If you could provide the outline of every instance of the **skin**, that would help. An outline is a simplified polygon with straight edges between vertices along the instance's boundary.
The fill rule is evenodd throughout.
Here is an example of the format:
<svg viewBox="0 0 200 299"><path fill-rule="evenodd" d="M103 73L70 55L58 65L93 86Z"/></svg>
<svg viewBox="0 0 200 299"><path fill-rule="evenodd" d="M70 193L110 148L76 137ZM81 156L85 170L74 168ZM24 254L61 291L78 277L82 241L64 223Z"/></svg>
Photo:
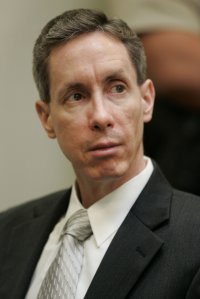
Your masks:
<svg viewBox="0 0 200 299"><path fill-rule="evenodd" d="M56 138L63 153L72 163L76 176L80 200L86 208L139 173L145 166L143 155L143 123L151 120L155 93L152 81L148 79L140 87L137 82L137 76L126 49L121 42L102 32L94 32L82 35L52 50L49 61L50 87L51 103L47 104L40 100L36 104L36 109L45 130L50 138Z"/></svg>

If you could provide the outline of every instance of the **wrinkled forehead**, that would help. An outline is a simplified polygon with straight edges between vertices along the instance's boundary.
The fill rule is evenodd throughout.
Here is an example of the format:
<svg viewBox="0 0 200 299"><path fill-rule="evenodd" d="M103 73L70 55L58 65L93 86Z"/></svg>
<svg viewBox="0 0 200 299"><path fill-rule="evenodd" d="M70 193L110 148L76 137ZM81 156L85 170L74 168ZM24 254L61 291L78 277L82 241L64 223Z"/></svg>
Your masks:
<svg viewBox="0 0 200 299"><path fill-rule="evenodd" d="M122 69L124 65L134 68L128 52L126 48L122 42L116 38L109 34L102 32L93 32L91 33L83 34L72 39L58 46L52 50L49 59L49 68L50 74L63 68L63 63L70 68L79 69L83 71L87 64L99 65L104 64L113 64L112 68L115 66L115 62L119 64Z"/></svg>

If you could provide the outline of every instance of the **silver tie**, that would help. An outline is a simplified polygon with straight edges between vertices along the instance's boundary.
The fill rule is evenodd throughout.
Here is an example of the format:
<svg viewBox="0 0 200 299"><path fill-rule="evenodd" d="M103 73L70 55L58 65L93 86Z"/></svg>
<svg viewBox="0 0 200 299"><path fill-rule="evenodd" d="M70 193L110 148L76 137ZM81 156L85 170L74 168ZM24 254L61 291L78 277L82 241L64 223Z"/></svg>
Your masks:
<svg viewBox="0 0 200 299"><path fill-rule="evenodd" d="M79 277L81 270L83 258L83 241L87 239L92 233L91 227L89 221L87 211L82 209L72 215L69 219L64 227L63 232L61 236L61 244L56 257L52 263L42 283L37 299L70 299L75 298L76 291Z"/></svg>

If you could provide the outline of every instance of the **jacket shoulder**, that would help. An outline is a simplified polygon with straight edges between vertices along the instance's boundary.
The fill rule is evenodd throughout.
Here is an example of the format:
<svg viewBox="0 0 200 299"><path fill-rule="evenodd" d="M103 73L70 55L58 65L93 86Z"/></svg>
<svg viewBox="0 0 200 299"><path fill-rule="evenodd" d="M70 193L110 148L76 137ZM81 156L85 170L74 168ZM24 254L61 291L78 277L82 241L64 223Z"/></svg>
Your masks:
<svg viewBox="0 0 200 299"><path fill-rule="evenodd" d="M200 196L174 189L173 192L173 197L171 210L179 219L182 215L184 219L190 219L190 221L198 223L200 223Z"/></svg>
<svg viewBox="0 0 200 299"><path fill-rule="evenodd" d="M180 190L174 189L173 190L173 198L175 202L175 203L186 206L190 206L194 208L200 208L200 196L190 193L185 192Z"/></svg>
<svg viewBox="0 0 200 299"><path fill-rule="evenodd" d="M51 206L51 207L57 204L57 202L63 198L65 196L70 195L70 189L66 189L68 190L62 190L43 196L29 201L24 203L17 206L12 207L0 213L0 229L2 226L6 226L13 223L22 222L24 218L28 219L27 218L34 213L38 214L43 213Z"/></svg>

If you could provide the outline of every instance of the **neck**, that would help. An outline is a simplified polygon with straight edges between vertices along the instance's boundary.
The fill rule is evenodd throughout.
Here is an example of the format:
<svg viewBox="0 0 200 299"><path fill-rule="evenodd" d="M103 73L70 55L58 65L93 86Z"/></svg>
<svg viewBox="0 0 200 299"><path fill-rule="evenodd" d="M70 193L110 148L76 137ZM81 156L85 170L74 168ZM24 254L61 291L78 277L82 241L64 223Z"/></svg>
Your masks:
<svg viewBox="0 0 200 299"><path fill-rule="evenodd" d="M145 162L143 159L143 163L137 168L133 168L135 169L129 173L124 175L124 176L112 178L108 178L99 180L88 179L84 177L80 178L81 177L77 177L77 185L76 183L78 197L82 204L85 208L88 208L96 202L122 185L141 172L145 167Z"/></svg>
<svg viewBox="0 0 200 299"><path fill-rule="evenodd" d="M77 184L77 190L78 196L82 204L85 208L88 208L96 202L117 188L122 185L114 180L113 182L99 182L101 181L81 182L79 181Z"/></svg>

